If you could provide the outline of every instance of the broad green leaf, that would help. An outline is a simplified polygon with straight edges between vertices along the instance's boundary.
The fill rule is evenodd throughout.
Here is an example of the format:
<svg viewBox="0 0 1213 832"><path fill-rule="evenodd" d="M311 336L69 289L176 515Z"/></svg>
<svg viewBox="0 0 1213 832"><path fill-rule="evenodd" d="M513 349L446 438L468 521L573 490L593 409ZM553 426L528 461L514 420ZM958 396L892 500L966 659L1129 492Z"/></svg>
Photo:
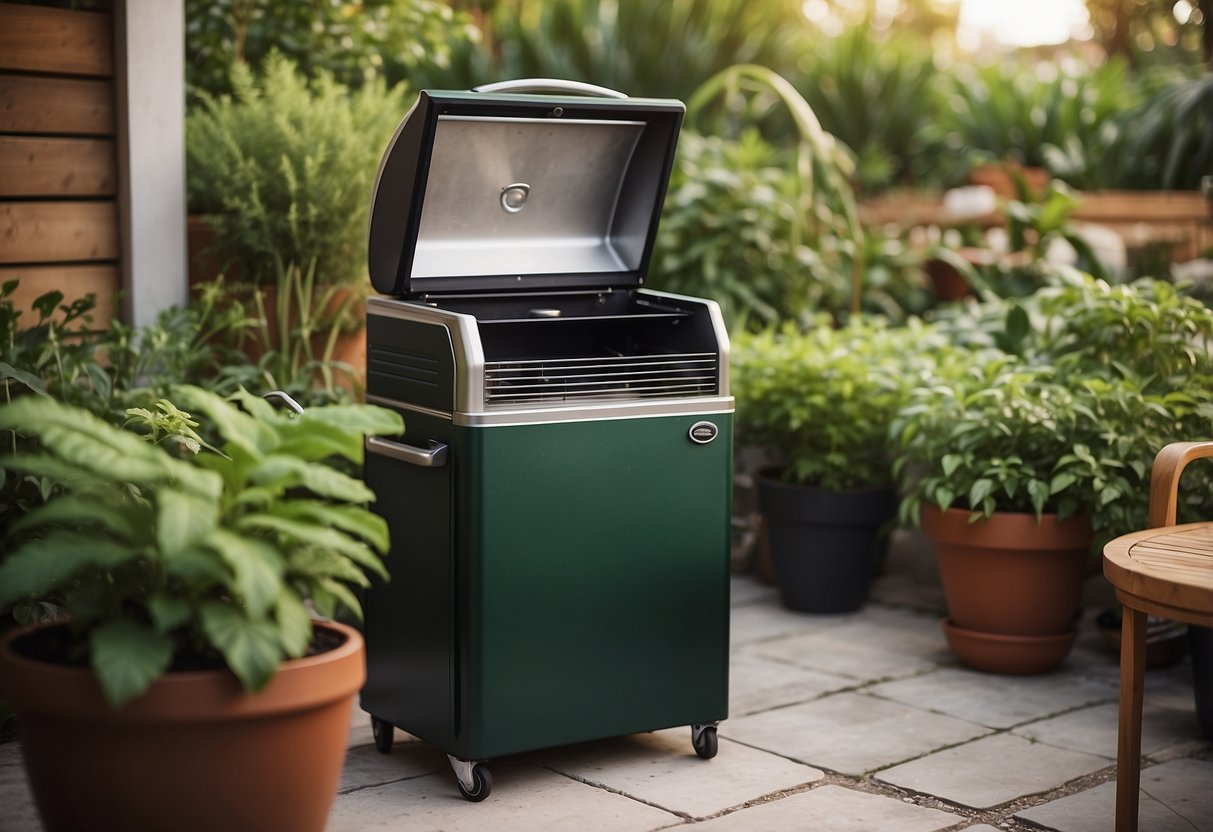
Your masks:
<svg viewBox="0 0 1213 832"><path fill-rule="evenodd" d="M128 620L122 619L105 624L94 631L90 638L91 664L107 700L115 709L145 692L152 683L166 671L172 659L173 643L171 638Z"/></svg>
<svg viewBox="0 0 1213 832"><path fill-rule="evenodd" d="M273 623L265 619L251 620L240 610L226 604L212 601L204 603L199 610L203 631L211 643L223 656L229 667L247 690L257 691L264 687L277 669L283 657L279 634Z"/></svg>
<svg viewBox="0 0 1213 832"><path fill-rule="evenodd" d="M328 548L312 547L300 547L290 553L288 563L288 573L293 576L332 577L363 587L370 586L370 582L365 573L348 558Z"/></svg>
<svg viewBox="0 0 1213 832"><path fill-rule="evenodd" d="M252 514L241 518L237 525L240 530L261 530L274 532L295 540L297 544L310 547L327 548L346 556L357 563L374 571L386 579L387 574L382 562L366 544L340 531L315 524L267 514Z"/></svg>
<svg viewBox="0 0 1213 832"><path fill-rule="evenodd" d="M303 471L302 484L316 495L343 502L358 503L367 503L375 501L375 493L361 481L321 464L309 464Z"/></svg>
<svg viewBox="0 0 1213 832"><path fill-rule="evenodd" d="M366 503L374 500L375 495L362 481L341 473L323 464L317 463L307 463L295 457L282 455L270 455L250 469L248 473L249 481L255 485L272 489L278 494L297 486L304 486L316 495L343 502Z"/></svg>
<svg viewBox="0 0 1213 832"><path fill-rule="evenodd" d="M225 585L232 580L233 572L218 552L200 545L182 550L163 560L164 569L168 575L205 586L209 583Z"/></svg>
<svg viewBox="0 0 1213 832"><path fill-rule="evenodd" d="M167 633L186 623L192 615L192 607L189 601L177 596L163 593L159 593L149 597L148 604L157 632Z"/></svg>
<svg viewBox="0 0 1213 832"><path fill-rule="evenodd" d="M957 454L945 454L941 460L941 465L944 476L951 476L956 469L964 462L964 456Z"/></svg>
<svg viewBox="0 0 1213 832"><path fill-rule="evenodd" d="M219 506L216 501L169 488L162 488L155 494L158 507L156 530L159 545L166 558L171 556L202 541L217 525L219 517Z"/></svg>
<svg viewBox="0 0 1213 832"><path fill-rule="evenodd" d="M8 534L49 526L82 526L109 533L128 542L139 542L150 530L150 518L139 505L121 506L97 497L74 494L62 494L12 521L8 528Z"/></svg>
<svg viewBox="0 0 1213 832"><path fill-rule="evenodd" d="M53 399L33 397L22 397L0 409L0 429L14 429L26 434L38 436L46 449L80 469L105 479L133 482L153 481L168 476L172 468L172 459L162 449L152 445L129 432L118 429L85 410L63 404Z"/></svg>
<svg viewBox="0 0 1213 832"><path fill-rule="evenodd" d="M333 596L353 614L359 620L363 619L361 604L355 595L346 585L334 580L325 578L317 582L322 588Z"/></svg>
<svg viewBox="0 0 1213 832"><path fill-rule="evenodd" d="M191 385L182 385L172 389L174 396L207 416L227 443L254 458L273 450L277 443L277 435L267 424L243 412L229 402L210 392Z"/></svg>
<svg viewBox="0 0 1213 832"><path fill-rule="evenodd" d="M388 526L384 519L370 511L357 506L341 506L305 500L278 501L267 507L267 513L286 518L311 521L323 525L327 525L360 537L380 552L386 552L390 544Z"/></svg>
<svg viewBox="0 0 1213 832"><path fill-rule="evenodd" d="M955 500L955 491L950 488L941 486L937 488L932 492L933 500L938 507L945 509L950 508Z"/></svg>
<svg viewBox="0 0 1213 832"><path fill-rule="evenodd" d="M17 368L5 362L0 361L0 379L12 379L22 384L35 393L46 398L51 398L45 389L45 385L39 377L26 371Z"/></svg>
<svg viewBox="0 0 1213 832"><path fill-rule="evenodd" d="M275 604L274 613L278 624L279 636L283 650L288 657L298 658L306 652L312 636L312 622L310 614L295 590L285 585Z"/></svg>
<svg viewBox="0 0 1213 832"><path fill-rule="evenodd" d="M276 454L287 454L309 461L320 461L335 456L340 456L355 462L361 462L362 447L363 441L361 436L350 434L337 428L320 423L306 425L301 429L292 429L286 426L279 429L279 433L283 438L276 450Z"/></svg>
<svg viewBox="0 0 1213 832"><path fill-rule="evenodd" d="M1028 482L1028 491L1035 514L1039 518L1043 512L1045 504L1051 492L1049 486L1042 480L1033 479Z"/></svg>
<svg viewBox="0 0 1213 832"><path fill-rule="evenodd" d="M994 489L996 483L992 480L987 478L979 478L973 483L968 496L969 504L971 508L976 509L981 505L986 498L990 496Z"/></svg>
<svg viewBox="0 0 1213 832"><path fill-rule="evenodd" d="M267 542L231 532L223 528L215 528L207 537L205 545L218 553L234 572L234 586L255 618L265 615L280 593L284 565L278 552Z"/></svg>
<svg viewBox="0 0 1213 832"><path fill-rule="evenodd" d="M21 597L46 595L53 587L71 580L86 568L111 569L138 558L143 553L139 549L98 538L94 535L56 530L41 538L30 541L8 553L0 563L0 607L5 607Z"/></svg>
<svg viewBox="0 0 1213 832"><path fill-rule="evenodd" d="M317 408L310 408L299 417L299 421L319 422L326 423L358 435L360 443L362 437L367 435L398 436L405 432L405 425L400 415L388 409L374 405L356 404L347 405L329 405Z"/></svg>
<svg viewBox="0 0 1213 832"><path fill-rule="evenodd" d="M278 497L287 490L302 484L307 463L293 456L271 454L257 461L247 472L248 482L262 490L257 493L267 493Z"/></svg>
<svg viewBox="0 0 1213 832"><path fill-rule="evenodd" d="M1068 488L1079 480L1078 476L1067 472L1063 472L1055 475L1052 479L1049 486L1049 495L1056 494Z"/></svg>

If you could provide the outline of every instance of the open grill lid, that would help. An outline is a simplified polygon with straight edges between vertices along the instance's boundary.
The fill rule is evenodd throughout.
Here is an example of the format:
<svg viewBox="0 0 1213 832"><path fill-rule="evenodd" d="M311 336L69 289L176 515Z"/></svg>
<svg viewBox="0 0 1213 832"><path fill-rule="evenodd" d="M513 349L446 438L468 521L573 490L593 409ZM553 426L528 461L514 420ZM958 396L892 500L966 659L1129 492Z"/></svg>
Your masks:
<svg viewBox="0 0 1213 832"><path fill-rule="evenodd" d="M396 131L381 162L372 200L369 240L369 272L376 291L396 295L477 291L626 287L644 282L685 107L677 100L628 98L609 90L575 82L530 79L480 87L470 92L423 91ZM515 92L521 90L557 91L556 95Z"/></svg>

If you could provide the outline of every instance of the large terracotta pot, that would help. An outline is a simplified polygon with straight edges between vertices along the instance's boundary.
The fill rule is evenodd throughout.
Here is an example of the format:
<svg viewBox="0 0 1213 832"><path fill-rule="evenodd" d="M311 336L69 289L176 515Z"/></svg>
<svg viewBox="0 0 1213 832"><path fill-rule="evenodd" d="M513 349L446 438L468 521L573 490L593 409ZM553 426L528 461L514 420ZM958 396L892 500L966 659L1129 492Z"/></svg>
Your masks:
<svg viewBox="0 0 1213 832"><path fill-rule="evenodd" d="M1076 516L1059 522L1055 515L1044 515L1039 523L1033 514L997 513L987 520L969 523L970 510L922 508L922 530L937 546L940 575L951 618L945 628L953 648L966 663L997 672L1042 672L1057 666L1064 659L1076 633L1074 618L1079 605L1092 533L1088 520ZM969 649L983 640L989 644L990 656L974 659ZM1017 656L1012 668L999 667L998 654ZM1034 648L1040 648L1040 661L1024 660L1024 653Z"/></svg>
<svg viewBox="0 0 1213 832"><path fill-rule="evenodd" d="M316 627L336 632L343 643L326 652L285 663L260 693L247 693L228 670L170 673L153 684L149 691L117 712L109 708L91 671L21 656L13 647L33 629L16 630L0 643L0 684L4 698L14 707L29 780L47 832L75 830L173 830L177 832L239 832L243 830L323 830L339 784L353 700L366 675L362 635L345 625L327 622Z"/></svg>

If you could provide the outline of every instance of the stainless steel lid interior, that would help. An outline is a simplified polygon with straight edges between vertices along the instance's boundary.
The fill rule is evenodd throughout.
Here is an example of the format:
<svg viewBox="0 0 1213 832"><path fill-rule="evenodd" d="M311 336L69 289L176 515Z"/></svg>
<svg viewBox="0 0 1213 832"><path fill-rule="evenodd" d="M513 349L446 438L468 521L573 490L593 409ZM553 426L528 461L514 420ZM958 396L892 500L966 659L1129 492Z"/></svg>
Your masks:
<svg viewBox="0 0 1213 832"><path fill-rule="evenodd" d="M400 295L442 292L637 286L644 281L684 108L680 101L498 92L423 92L392 138L381 164L372 203L369 252L371 281L379 292Z"/></svg>

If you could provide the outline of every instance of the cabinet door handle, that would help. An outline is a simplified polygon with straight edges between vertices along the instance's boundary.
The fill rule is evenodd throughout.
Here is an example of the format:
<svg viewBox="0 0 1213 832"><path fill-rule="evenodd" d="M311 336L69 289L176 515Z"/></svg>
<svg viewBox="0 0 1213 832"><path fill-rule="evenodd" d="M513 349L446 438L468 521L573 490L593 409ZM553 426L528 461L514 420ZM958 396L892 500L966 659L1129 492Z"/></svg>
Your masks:
<svg viewBox="0 0 1213 832"><path fill-rule="evenodd" d="M426 449L376 437L367 437L366 442L366 450L371 453L387 457L421 467L435 468L445 466L448 458L448 445L432 440Z"/></svg>

